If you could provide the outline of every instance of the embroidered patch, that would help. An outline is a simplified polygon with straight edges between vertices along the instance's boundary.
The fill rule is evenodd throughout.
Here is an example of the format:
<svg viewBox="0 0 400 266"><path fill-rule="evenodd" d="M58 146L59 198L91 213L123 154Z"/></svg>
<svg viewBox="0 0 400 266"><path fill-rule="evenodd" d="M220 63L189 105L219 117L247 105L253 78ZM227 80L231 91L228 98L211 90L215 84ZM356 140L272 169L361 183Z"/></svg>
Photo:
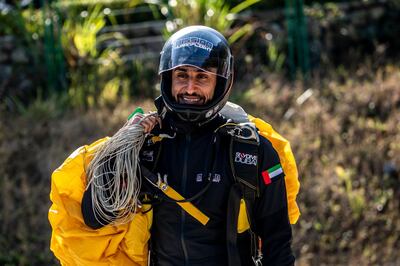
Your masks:
<svg viewBox="0 0 400 266"><path fill-rule="evenodd" d="M240 152L236 152L235 157L235 162L251 165L257 165L257 155L253 155Z"/></svg>
<svg viewBox="0 0 400 266"><path fill-rule="evenodd" d="M282 172L283 174L283 170L280 164L278 164L262 172L263 179L265 184L267 185L271 183L271 179L272 179L281 174Z"/></svg>

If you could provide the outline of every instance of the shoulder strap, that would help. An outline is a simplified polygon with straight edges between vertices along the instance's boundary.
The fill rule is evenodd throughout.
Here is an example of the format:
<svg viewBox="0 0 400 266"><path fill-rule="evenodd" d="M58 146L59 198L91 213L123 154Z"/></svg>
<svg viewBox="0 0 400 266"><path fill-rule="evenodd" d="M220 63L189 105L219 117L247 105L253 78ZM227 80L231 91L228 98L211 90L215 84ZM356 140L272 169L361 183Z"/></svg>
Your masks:
<svg viewBox="0 0 400 266"><path fill-rule="evenodd" d="M296 201L297 196L299 192L300 185L296 162L295 158L291 149L289 141L287 140L272 128L272 126L263 120L247 114L239 105L229 102L228 102L220 112L224 116L238 123L247 122L252 122L257 128L260 135L268 139L278 154L281 162L282 167L285 173L285 180L287 195L289 220L291 224L295 224L298 220L300 215L300 211Z"/></svg>
<svg viewBox="0 0 400 266"><path fill-rule="evenodd" d="M251 123L242 123L238 124L232 123L227 123L219 128L219 132L222 134L229 135L230 137L229 151L230 155L230 165L235 183L239 183L242 191L243 197L246 201L253 202L260 192L257 178L258 174L258 162L259 138L256 127Z"/></svg>
<svg viewBox="0 0 400 266"><path fill-rule="evenodd" d="M238 124L232 123L228 123L219 128L219 133L231 136L230 137L229 147L230 165L232 173L234 179L234 183L231 187L228 200L227 221L226 234L227 232L227 246L229 262L229 266L237 266L241 265L239 253L237 246L238 220L243 213L240 209L244 206L246 207L247 220L250 226L251 242L251 256L255 262L257 257L256 237L251 229L252 227L253 208L255 200L259 195L258 174L258 164L259 136L253 123L242 123ZM243 200L245 204L242 204Z"/></svg>

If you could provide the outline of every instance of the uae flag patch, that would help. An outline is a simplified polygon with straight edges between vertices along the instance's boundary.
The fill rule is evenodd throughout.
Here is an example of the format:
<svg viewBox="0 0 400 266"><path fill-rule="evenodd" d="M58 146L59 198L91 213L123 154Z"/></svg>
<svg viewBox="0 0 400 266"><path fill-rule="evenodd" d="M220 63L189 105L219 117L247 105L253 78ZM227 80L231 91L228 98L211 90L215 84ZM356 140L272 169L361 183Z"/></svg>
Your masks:
<svg viewBox="0 0 400 266"><path fill-rule="evenodd" d="M270 184L272 179L276 177L282 173L283 173L283 168L282 170L281 164L278 164L262 172L263 179L265 184L267 185Z"/></svg>

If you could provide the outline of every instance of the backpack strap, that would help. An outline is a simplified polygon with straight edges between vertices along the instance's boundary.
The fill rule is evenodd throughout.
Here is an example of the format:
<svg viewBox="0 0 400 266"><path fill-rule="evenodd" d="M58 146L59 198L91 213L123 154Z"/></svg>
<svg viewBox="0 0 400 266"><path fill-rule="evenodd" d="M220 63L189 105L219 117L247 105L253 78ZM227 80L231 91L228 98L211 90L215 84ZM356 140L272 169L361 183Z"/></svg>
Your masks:
<svg viewBox="0 0 400 266"><path fill-rule="evenodd" d="M258 154L260 141L256 128L253 123L242 123L238 124L232 123L227 123L220 128L220 133L230 136L229 152L230 154L230 165L234 181L229 194L227 216L227 244L229 263L230 266L236 266L241 265L239 253L237 246L238 221L241 202L244 199L248 221L250 225L251 247L251 255L255 264L258 259L257 238L252 229L253 225L253 208L256 198L260 196L260 191L258 183Z"/></svg>
<svg viewBox="0 0 400 266"><path fill-rule="evenodd" d="M258 153L260 141L256 128L253 123L243 123L239 124L231 123L227 123L219 128L219 133L230 137L229 151L230 155L230 165L234 180L235 183L239 183L243 194L243 198L247 201L253 202L255 198L260 196L260 191L258 183Z"/></svg>
<svg viewBox="0 0 400 266"><path fill-rule="evenodd" d="M241 186L244 199L250 201L254 201L260 194L257 177L258 175L258 160L259 138L255 128L248 124L240 124L234 129L234 134L231 138L230 145L230 164L235 182L238 182Z"/></svg>

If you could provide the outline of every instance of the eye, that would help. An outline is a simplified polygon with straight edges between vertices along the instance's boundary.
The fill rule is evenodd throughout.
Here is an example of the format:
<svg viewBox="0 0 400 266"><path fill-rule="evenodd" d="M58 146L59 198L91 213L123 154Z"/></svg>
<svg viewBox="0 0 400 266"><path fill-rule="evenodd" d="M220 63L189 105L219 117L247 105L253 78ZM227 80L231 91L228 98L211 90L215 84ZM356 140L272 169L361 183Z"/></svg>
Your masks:
<svg viewBox="0 0 400 266"><path fill-rule="evenodd" d="M199 74L198 74L197 78L201 80L206 80L210 77L206 74L201 73Z"/></svg>
<svg viewBox="0 0 400 266"><path fill-rule="evenodd" d="M185 72L176 72L175 74L177 78L184 79L188 77L188 74Z"/></svg>

